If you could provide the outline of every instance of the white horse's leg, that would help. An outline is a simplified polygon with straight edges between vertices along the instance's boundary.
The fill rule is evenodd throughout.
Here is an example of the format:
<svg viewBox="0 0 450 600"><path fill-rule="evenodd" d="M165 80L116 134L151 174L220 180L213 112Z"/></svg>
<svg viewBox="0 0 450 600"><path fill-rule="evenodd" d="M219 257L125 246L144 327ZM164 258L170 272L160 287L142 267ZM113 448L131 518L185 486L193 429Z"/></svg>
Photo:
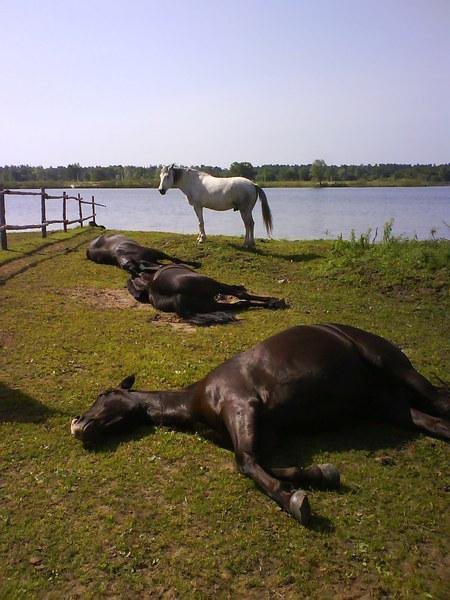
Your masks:
<svg viewBox="0 0 450 600"><path fill-rule="evenodd" d="M248 209L240 211L245 227L246 233L244 243L244 247L251 248L255 248L254 233L254 221L252 215L252 209Z"/></svg>
<svg viewBox="0 0 450 600"><path fill-rule="evenodd" d="M199 233L197 239L197 243L202 243L206 240L206 236L204 227L203 212L203 207L200 205L194 205L194 209L196 213L199 223Z"/></svg>

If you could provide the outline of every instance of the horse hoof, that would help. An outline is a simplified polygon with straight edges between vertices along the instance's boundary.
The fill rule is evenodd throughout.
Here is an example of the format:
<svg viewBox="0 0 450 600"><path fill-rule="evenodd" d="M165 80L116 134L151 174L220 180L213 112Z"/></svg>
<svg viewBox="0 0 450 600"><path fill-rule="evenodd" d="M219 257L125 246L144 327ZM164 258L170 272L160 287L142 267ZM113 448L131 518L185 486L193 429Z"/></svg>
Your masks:
<svg viewBox="0 0 450 600"><path fill-rule="evenodd" d="M309 501L306 493L302 490L298 490L293 493L290 499L289 506L290 513L303 525L308 525L311 515L311 511Z"/></svg>
<svg viewBox="0 0 450 600"><path fill-rule="evenodd" d="M316 465L320 470L322 474L322 486L326 489L340 489L340 473L338 469L334 465L330 463Z"/></svg>
<svg viewBox="0 0 450 600"><path fill-rule="evenodd" d="M284 299L275 299L268 302L268 308L275 309L283 309L288 307Z"/></svg>

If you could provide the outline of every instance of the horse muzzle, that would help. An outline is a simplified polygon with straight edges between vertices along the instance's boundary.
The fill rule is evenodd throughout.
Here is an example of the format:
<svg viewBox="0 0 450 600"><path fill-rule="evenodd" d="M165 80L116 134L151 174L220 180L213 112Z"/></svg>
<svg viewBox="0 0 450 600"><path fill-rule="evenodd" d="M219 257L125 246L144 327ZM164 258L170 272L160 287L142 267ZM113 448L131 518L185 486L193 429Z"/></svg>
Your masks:
<svg viewBox="0 0 450 600"><path fill-rule="evenodd" d="M165 195L166 191L166 190L160 188L159 191L161 195Z"/></svg>
<svg viewBox="0 0 450 600"><path fill-rule="evenodd" d="M81 417L79 416L74 418L71 422L71 435L78 439L82 441L86 441L91 440L95 437L95 433L96 429L94 421L86 421Z"/></svg>

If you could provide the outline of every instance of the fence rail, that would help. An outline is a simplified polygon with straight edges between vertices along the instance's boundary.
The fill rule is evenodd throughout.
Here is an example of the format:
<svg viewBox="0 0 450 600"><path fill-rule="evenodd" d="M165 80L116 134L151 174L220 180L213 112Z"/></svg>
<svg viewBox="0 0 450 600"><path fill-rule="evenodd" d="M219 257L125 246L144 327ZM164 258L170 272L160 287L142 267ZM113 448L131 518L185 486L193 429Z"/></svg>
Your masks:
<svg viewBox="0 0 450 600"><path fill-rule="evenodd" d="M8 244L6 231L11 230L41 229L43 239L47 236L47 226L53 224L62 224L65 232L67 231L67 226L77 222L83 227L85 221L90 220L95 226L96 222L96 215L95 206L105 207L105 205L96 202L93 195L90 201L84 200L79 193L75 196L70 196L64 191L62 195L58 196L48 194L43 187L40 192L34 192L14 190L0 188L0 241L2 250L7 250ZM41 202L41 223L37 224L17 225L6 224L6 212L5 195L17 195L40 196ZM62 199L62 220L56 219L48 220L46 216L46 200L55 200ZM74 200L78 203L79 213L79 218L70 220L67 219L67 200ZM90 205L92 208L92 214L83 217L82 204Z"/></svg>

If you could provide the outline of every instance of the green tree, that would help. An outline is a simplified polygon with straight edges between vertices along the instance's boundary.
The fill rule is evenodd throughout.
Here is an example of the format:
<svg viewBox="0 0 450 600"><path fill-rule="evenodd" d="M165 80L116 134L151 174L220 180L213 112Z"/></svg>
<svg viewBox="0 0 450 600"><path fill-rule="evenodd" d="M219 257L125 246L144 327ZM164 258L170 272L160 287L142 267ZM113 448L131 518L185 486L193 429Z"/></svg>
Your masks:
<svg viewBox="0 0 450 600"><path fill-rule="evenodd" d="M259 169L258 175L258 179L265 182L268 181L275 181L277 177L277 173L276 169L270 166L264 166Z"/></svg>
<svg viewBox="0 0 450 600"><path fill-rule="evenodd" d="M312 179L318 181L319 185L322 185L322 183L325 178L327 170L327 166L324 160L320 159L316 159L311 166L310 173Z"/></svg>
<svg viewBox="0 0 450 600"><path fill-rule="evenodd" d="M310 168L310 166L306 165L301 165L298 170L299 174L299 179L305 181L309 181L311 177Z"/></svg>
<svg viewBox="0 0 450 600"><path fill-rule="evenodd" d="M75 163L73 164L69 164L67 167L67 173L69 177L69 179L78 181L82 170L79 163Z"/></svg>
<svg viewBox="0 0 450 600"><path fill-rule="evenodd" d="M248 162L233 162L230 166L229 170L230 176L238 176L245 177L249 179L254 179L255 175L256 175L256 171L252 164Z"/></svg>

